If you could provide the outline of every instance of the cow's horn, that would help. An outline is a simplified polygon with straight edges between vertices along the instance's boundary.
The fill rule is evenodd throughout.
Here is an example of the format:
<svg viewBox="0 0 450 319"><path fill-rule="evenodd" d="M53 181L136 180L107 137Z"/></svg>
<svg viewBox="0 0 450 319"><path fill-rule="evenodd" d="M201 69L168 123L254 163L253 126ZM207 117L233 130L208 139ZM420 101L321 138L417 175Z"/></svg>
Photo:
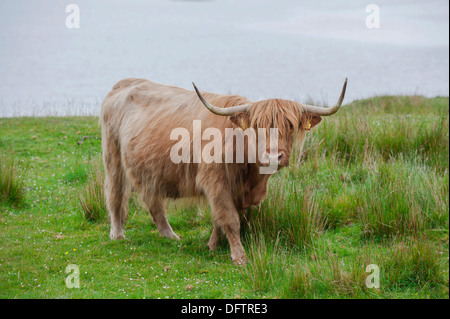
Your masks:
<svg viewBox="0 0 450 319"><path fill-rule="evenodd" d="M322 116L328 116L333 114L337 112L341 106L342 103L345 95L347 83L347 78L346 78L338 101L336 105L330 108L318 107L318 106L303 104L304 107L306 111L315 114Z"/></svg>
<svg viewBox="0 0 450 319"><path fill-rule="evenodd" d="M205 106L208 109L213 113L217 115L226 116L231 116L237 113L242 112L246 112L249 106L249 104L240 105L231 107L224 108L220 108L213 105L206 101L197 88L194 83L192 83L196 92L198 96L201 101Z"/></svg>

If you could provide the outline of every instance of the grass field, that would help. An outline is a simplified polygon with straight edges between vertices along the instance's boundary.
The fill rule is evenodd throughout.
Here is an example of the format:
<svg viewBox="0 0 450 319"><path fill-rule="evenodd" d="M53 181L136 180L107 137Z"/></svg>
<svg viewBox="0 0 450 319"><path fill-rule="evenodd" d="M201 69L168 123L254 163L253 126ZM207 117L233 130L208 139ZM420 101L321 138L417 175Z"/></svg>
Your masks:
<svg viewBox="0 0 450 319"><path fill-rule="evenodd" d="M295 153L292 165L272 176L268 197L259 207L248 210L243 218L242 235L249 262L246 267L235 266L230 261L228 245L224 239L217 251L209 252L207 244L212 228L209 206L179 202L172 203L168 210L169 222L182 241L161 238L147 213L133 196L124 241L109 240L109 223L104 215L86 216L83 207L102 206L102 202L92 195L101 192L100 139L88 138L78 145L83 136L101 137L98 119L93 117L27 118L0 119L1 188L0 217L0 298L448 298L449 272L449 98L395 97L387 96L358 101L344 107L334 116L327 118L308 134L302 157ZM66 287L66 266L76 264L80 273L80 289ZM366 271L369 264L379 268L379 288L367 288L366 280L373 270Z"/></svg>

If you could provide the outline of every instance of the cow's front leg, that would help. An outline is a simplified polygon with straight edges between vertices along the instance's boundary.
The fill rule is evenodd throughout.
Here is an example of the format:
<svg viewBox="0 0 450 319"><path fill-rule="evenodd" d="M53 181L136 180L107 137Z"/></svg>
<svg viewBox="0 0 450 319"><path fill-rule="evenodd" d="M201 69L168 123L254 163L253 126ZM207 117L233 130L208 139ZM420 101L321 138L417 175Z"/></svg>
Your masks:
<svg viewBox="0 0 450 319"><path fill-rule="evenodd" d="M225 192L221 191L223 193L207 196L210 203L215 225L215 231L214 229L210 240L211 246L216 247L220 229L224 232L228 240L230 246L232 262L236 264L245 264L246 261L245 252L240 239L240 221L238 213L233 204L231 196Z"/></svg>

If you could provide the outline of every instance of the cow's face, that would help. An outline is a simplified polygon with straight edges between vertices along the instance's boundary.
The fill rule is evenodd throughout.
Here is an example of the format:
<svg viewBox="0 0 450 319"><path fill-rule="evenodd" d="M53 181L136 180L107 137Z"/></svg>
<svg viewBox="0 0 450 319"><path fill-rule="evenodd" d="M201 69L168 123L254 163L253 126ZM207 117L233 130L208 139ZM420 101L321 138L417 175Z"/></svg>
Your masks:
<svg viewBox="0 0 450 319"><path fill-rule="evenodd" d="M271 99L253 103L246 112L240 112L230 116L230 120L237 126L243 129L252 128L257 132L264 132L265 141L261 141L262 136L257 134L257 143L259 146L262 142L262 147L258 147L258 163L262 166L267 166L274 163L277 164L278 169L289 165L289 161L295 138L301 146L306 135L306 131L312 128L321 122L321 117L305 111L300 103L287 100L277 99ZM270 136L275 133L277 141L274 148L274 136Z"/></svg>
<svg viewBox="0 0 450 319"><path fill-rule="evenodd" d="M321 120L321 116L329 116L337 112L340 108L344 98L347 85L347 78L345 81L340 96L336 105L330 108L326 108L279 99L274 99L222 108L213 105L206 100L194 84L195 90L200 100L208 110L217 115L226 116L236 125L244 129L251 127L257 130L261 128L266 130L266 138L265 148L258 147L260 163L262 165L270 165L275 162L280 167L288 166L294 139L297 135L298 143L301 146L305 137L305 131L310 129L317 125ZM270 149L270 128L277 129L278 145L275 149ZM258 137L258 143L261 143Z"/></svg>

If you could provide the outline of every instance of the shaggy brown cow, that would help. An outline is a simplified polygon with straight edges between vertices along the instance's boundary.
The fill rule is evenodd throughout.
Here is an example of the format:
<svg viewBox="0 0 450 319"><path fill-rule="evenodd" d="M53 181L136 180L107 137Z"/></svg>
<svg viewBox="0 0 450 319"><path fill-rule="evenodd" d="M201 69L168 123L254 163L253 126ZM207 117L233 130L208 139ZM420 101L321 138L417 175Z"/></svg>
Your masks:
<svg viewBox="0 0 450 319"><path fill-rule="evenodd" d="M269 174L261 174L260 167L267 165L267 161L261 160L254 163L246 160L242 163L208 162L193 162L194 152L188 153L190 161L176 163L170 158L171 150L178 141L171 139L173 128L183 128L193 135L193 120L200 120L203 133L206 128L215 128L224 133L227 128L278 128L278 152L274 154L267 148L260 158L271 159L275 156L279 168L288 165L294 139L302 146L306 131L318 124L323 116L334 114L342 104L346 87L347 79L337 104L332 108L323 108L280 99L275 99L253 102L241 96L206 93L201 94L194 85L196 92L151 82L147 80L130 78L118 82L105 98L102 104L101 115L103 159L106 173L105 184L106 201L111 224L110 238L115 239L124 239L123 227L128 216L128 200L132 189L138 192L149 210L161 236L178 239L167 220L165 212L166 198L205 196L211 207L214 220L214 227L208 246L215 249L221 231L225 234L229 242L233 263L245 263L245 253L240 240L240 220L238 211L261 202L266 197ZM184 141L184 146L192 149L193 141ZM227 145L223 142L224 151Z"/></svg>

